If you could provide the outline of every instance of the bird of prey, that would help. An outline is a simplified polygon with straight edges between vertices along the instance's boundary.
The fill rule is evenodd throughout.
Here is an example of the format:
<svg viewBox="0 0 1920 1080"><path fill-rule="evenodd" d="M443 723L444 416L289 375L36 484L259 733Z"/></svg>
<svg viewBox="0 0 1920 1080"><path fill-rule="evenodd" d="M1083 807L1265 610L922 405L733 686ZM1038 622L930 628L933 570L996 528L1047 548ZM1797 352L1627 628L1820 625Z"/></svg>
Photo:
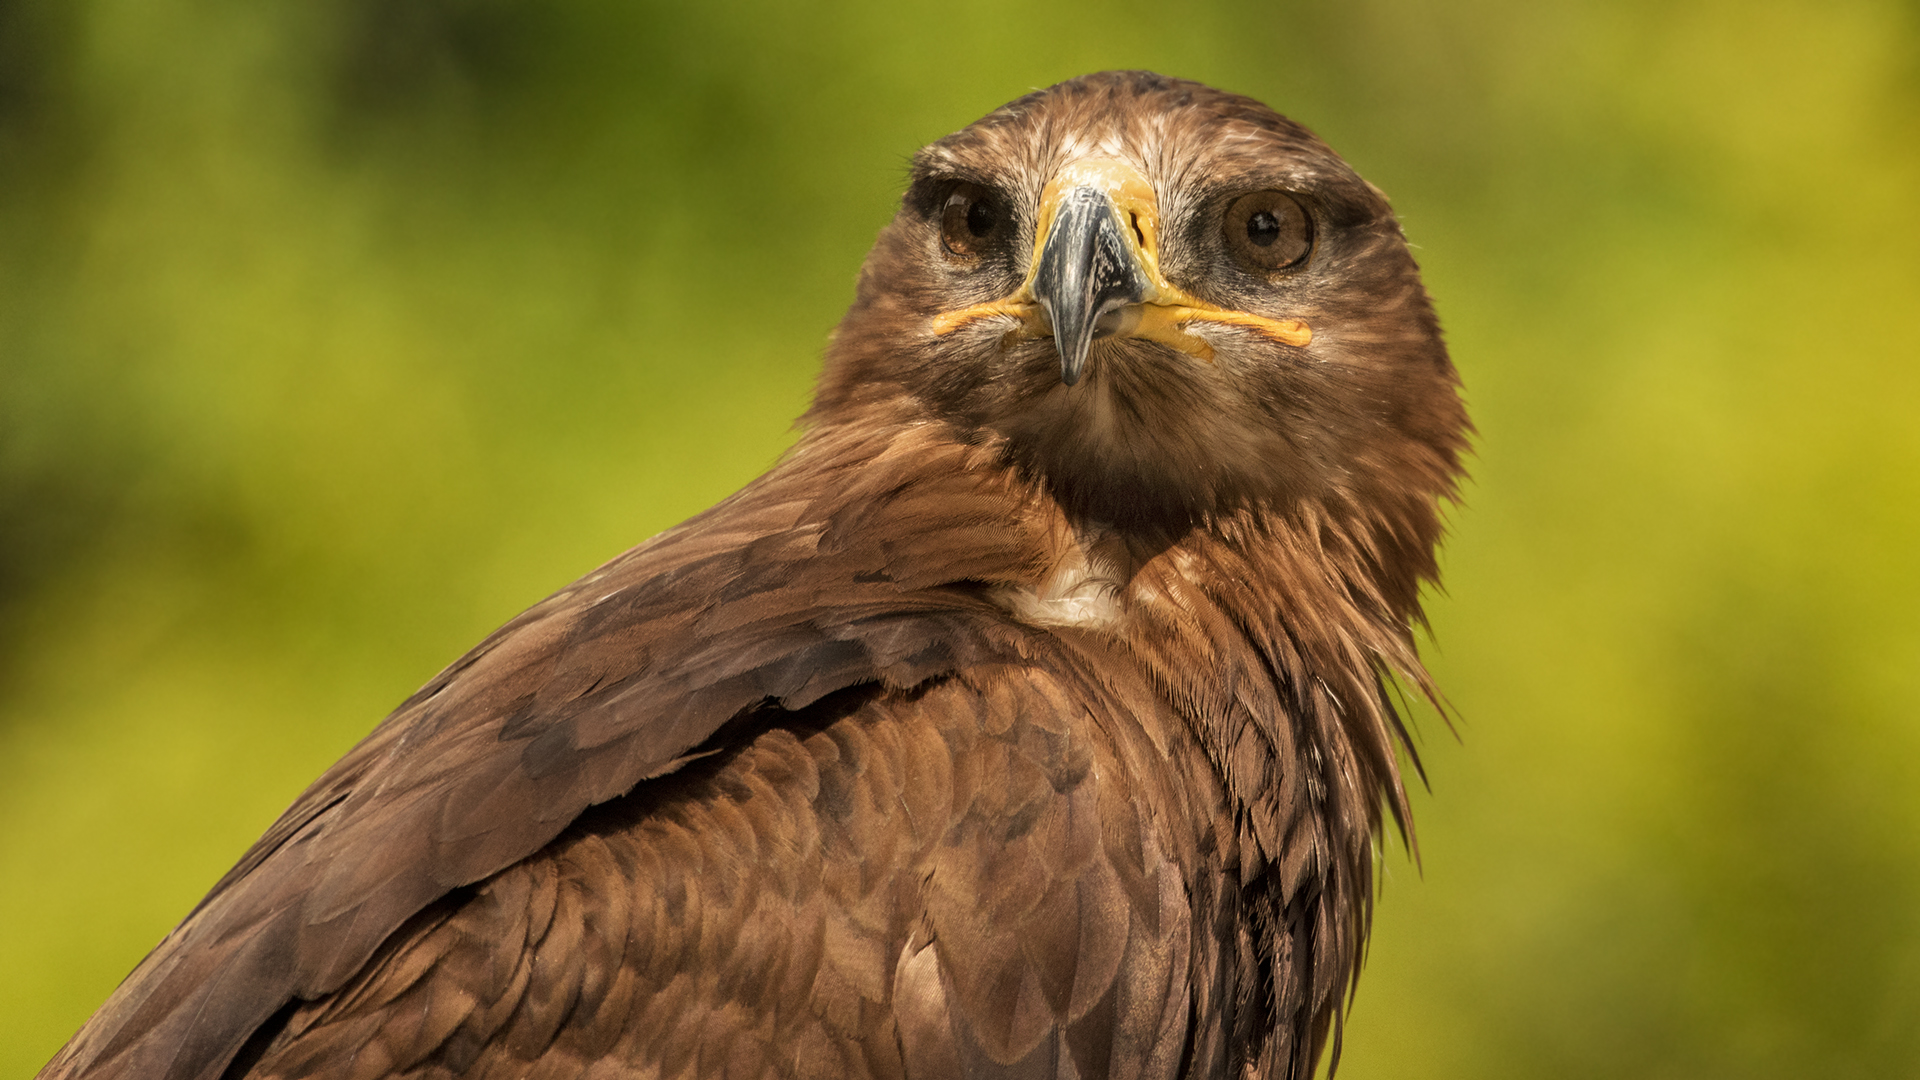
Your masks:
<svg viewBox="0 0 1920 1080"><path fill-rule="evenodd" d="M1088 75L1021 98L917 153L900 209L865 264L796 445L772 470L706 512L630 550L513 619L421 688L297 799L40 1074L44 1078L1085 1078L1307 1078L1336 1030L1369 926L1376 847L1388 819L1406 822L1395 684L1431 691L1411 634L1469 429L1429 298L1388 201L1311 133L1251 99L1143 72Z"/></svg>

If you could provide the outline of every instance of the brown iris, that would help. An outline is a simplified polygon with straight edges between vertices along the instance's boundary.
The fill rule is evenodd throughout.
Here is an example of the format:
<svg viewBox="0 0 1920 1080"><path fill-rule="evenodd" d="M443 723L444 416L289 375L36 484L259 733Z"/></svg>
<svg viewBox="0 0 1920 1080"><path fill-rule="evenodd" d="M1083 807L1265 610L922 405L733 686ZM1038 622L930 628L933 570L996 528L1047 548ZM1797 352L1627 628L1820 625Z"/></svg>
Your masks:
<svg viewBox="0 0 1920 1080"><path fill-rule="evenodd" d="M1290 268L1304 262L1312 247L1312 223L1303 207L1291 196L1279 191L1260 191L1241 196L1228 209L1223 227L1225 240L1234 257L1246 268L1257 271L1272 271Z"/></svg>
<svg viewBox="0 0 1920 1080"><path fill-rule="evenodd" d="M942 216L942 242L951 254L967 258L979 257L999 237L1007 216L1003 208L987 189L973 183L961 182L953 188L944 205Z"/></svg>

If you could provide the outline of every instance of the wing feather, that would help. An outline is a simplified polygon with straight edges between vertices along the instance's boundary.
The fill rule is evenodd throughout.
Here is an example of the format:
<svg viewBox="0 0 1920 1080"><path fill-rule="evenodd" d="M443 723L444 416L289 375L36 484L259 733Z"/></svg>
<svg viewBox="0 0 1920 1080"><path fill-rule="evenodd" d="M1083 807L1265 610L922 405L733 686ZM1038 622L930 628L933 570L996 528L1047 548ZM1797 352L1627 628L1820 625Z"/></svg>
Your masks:
<svg viewBox="0 0 1920 1080"><path fill-rule="evenodd" d="M259 1077L344 1077L370 1060L402 1077L590 1075L594 1063L635 1076L745 1069L748 1074L855 1078L961 1074L1007 1078L1172 1077L1189 1038L1185 1001L1192 937L1186 906L1192 811L1176 787L1124 773L1151 745L1144 718L1117 712L1121 698L1083 684L1089 672L1058 652L1022 663L978 665L918 688L849 690L665 779L591 810L542 851L415 918L330 1000L303 1006L257 1061ZM1020 887L997 892L983 918L965 894L1015 867ZM1117 863L1143 865L1151 912L1136 910ZM966 775L1027 777L1004 793L996 783L956 786ZM1012 711L1012 722L987 724L981 701ZM1105 812L1140 818L1131 829L1103 829ZM998 817L1017 804L1025 825Z"/></svg>
<svg viewBox="0 0 1920 1080"><path fill-rule="evenodd" d="M303 794L50 1064L43 1075L214 1080L251 1033L291 999L317 999L341 987L399 927L449 891L483 880L548 844L585 810L686 765L721 728L766 706L799 710L840 689L864 683L909 687L984 659L1019 655L1026 635L983 601L977 583L1023 579L1034 548L1003 520L991 529L952 529L949 508L971 521L1009 505L1008 480L971 450L915 430L869 430L814 437L776 470L709 512L611 562L513 620L427 684ZM877 456L912 469L884 478L869 463Z"/></svg>

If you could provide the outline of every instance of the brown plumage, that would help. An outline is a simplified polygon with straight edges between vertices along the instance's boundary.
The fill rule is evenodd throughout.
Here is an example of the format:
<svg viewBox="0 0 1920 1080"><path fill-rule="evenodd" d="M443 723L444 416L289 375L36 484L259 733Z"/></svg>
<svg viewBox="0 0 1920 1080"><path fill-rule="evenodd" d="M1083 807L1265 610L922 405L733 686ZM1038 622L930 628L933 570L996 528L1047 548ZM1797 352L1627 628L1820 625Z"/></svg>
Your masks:
<svg viewBox="0 0 1920 1080"><path fill-rule="evenodd" d="M1030 95L920 152L902 208L868 260L797 447L773 470L709 511L635 548L516 618L426 685L308 789L42 1072L44 1078L390 1077L1307 1077L1330 1035L1366 936L1382 810L1405 822L1390 678L1427 688L1410 635L1468 429L1435 318L1387 202L1311 134L1251 100L1144 73L1103 73Z"/></svg>

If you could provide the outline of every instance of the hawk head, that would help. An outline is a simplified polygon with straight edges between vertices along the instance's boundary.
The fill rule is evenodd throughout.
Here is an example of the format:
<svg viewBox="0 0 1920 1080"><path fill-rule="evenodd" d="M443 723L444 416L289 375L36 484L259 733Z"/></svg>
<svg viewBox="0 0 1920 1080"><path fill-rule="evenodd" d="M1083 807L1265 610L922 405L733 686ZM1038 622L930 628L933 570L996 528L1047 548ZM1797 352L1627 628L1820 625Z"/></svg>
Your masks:
<svg viewBox="0 0 1920 1080"><path fill-rule="evenodd" d="M922 150L913 161L910 189L862 271L857 300L836 335L811 421L878 406L952 424L977 441L1001 445L1009 461L1079 518L1106 524L1181 530L1244 509L1285 513L1302 506L1365 514L1412 550L1428 550L1437 534L1435 498L1450 491L1468 428L1456 379L1414 260L1386 199L1310 132L1251 99L1140 71L1084 76L1022 98Z"/></svg>

